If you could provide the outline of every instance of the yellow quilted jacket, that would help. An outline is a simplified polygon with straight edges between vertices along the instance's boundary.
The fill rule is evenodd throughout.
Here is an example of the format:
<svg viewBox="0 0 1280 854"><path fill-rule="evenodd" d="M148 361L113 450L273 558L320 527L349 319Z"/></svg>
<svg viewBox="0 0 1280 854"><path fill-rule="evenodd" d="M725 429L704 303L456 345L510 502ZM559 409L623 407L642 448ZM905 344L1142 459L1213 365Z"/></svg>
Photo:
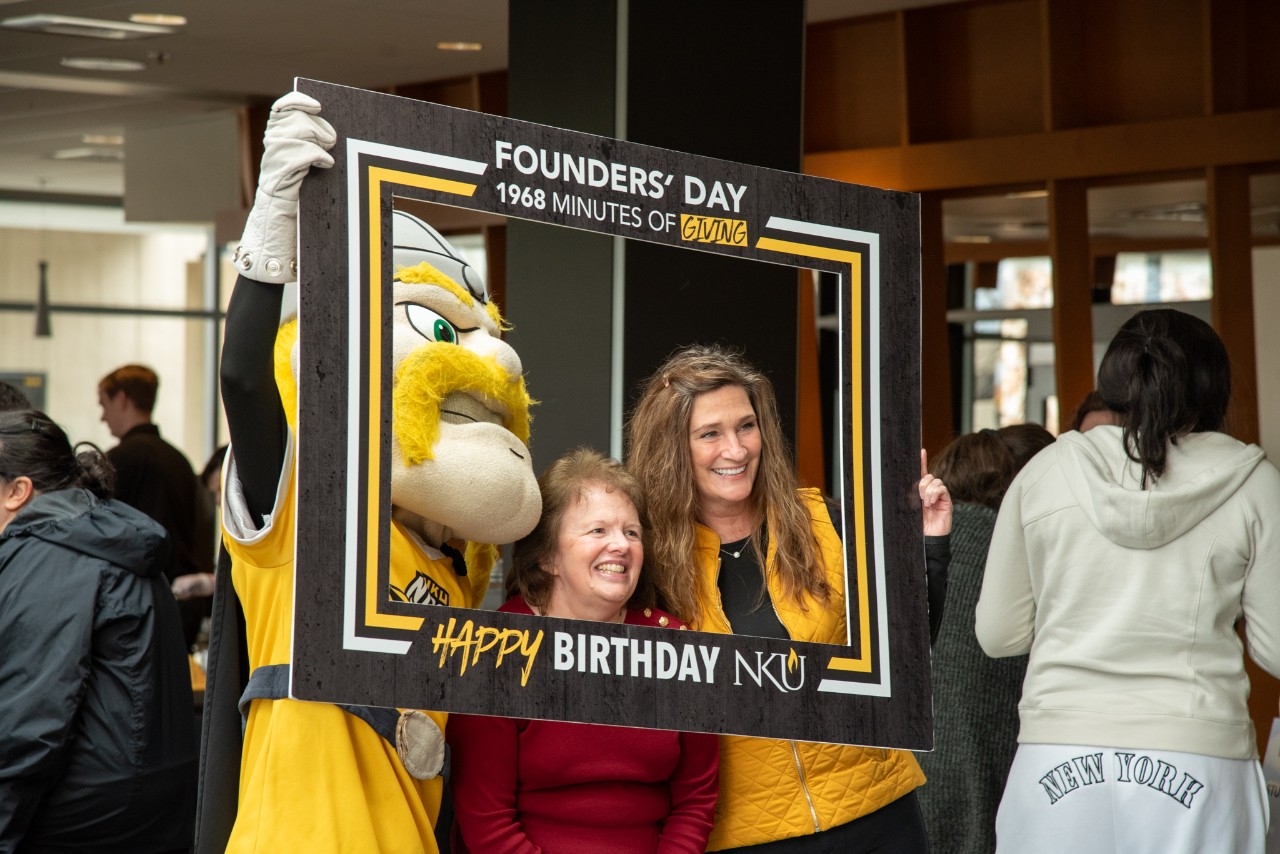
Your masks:
<svg viewBox="0 0 1280 854"><path fill-rule="evenodd" d="M914 756L907 751L735 736L721 736L720 791L708 850L715 851L815 833L852 821L894 801L924 784L924 776ZM799 496L809 510L816 538L821 548L833 596L826 605L806 599L807 609L783 597L780 579L772 572L775 545L770 541L766 557L768 590L777 613L793 640L821 643L846 643L842 546L818 490L802 489ZM697 526L698 612L692 626L701 631L730 633L730 626L722 607L717 583L720 561L720 539L708 527Z"/></svg>

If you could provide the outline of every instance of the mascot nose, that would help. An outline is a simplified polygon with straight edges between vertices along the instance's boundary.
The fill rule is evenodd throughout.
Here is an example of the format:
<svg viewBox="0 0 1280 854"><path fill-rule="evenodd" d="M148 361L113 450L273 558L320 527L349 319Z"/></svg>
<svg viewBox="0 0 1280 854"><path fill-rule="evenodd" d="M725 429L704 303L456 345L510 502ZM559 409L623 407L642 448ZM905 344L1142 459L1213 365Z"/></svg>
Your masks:
<svg viewBox="0 0 1280 854"><path fill-rule="evenodd" d="M522 376L523 370L522 364L519 357L511 346L501 339L490 335L477 336L473 344L473 350L480 355L494 358L497 362L514 380Z"/></svg>

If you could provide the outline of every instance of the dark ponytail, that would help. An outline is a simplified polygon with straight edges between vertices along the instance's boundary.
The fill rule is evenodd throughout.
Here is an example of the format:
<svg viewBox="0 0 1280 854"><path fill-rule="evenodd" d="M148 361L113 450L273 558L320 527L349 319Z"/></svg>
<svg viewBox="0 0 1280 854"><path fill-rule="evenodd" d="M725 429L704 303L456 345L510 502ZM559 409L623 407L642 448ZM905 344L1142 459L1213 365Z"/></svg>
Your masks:
<svg viewBox="0 0 1280 854"><path fill-rule="evenodd" d="M96 445L86 440L73 446L77 462L80 468L80 475L75 485L88 490L101 499L112 498L115 492L116 482L116 471L102 450Z"/></svg>
<svg viewBox="0 0 1280 854"><path fill-rule="evenodd" d="M100 449L90 443L81 443L73 449L64 431L44 413L31 409L0 412L0 476L9 479L20 476L29 477L36 492L46 492L75 487L87 489L100 498L109 498L113 495L115 475L113 468Z"/></svg>
<svg viewBox="0 0 1280 854"><path fill-rule="evenodd" d="M1230 396L1230 364L1223 342L1208 324L1189 314L1171 309L1140 311L1122 326L1105 353L1098 373L1098 392L1108 408L1120 414L1123 420L1122 435L1127 456L1142 466L1142 486L1164 474L1169 444L1188 433L1222 430Z"/></svg>

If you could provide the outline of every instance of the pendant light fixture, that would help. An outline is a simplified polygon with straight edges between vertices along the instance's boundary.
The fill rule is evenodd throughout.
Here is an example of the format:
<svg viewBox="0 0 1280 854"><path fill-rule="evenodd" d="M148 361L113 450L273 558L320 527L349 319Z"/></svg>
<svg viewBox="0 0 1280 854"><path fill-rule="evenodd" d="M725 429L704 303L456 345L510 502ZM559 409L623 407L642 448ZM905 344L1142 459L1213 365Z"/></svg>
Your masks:
<svg viewBox="0 0 1280 854"><path fill-rule="evenodd" d="M36 323L35 330L36 337L51 337L52 335L47 288L47 274L48 262L42 259L38 262L39 268L39 281L37 298L35 306Z"/></svg>
<svg viewBox="0 0 1280 854"><path fill-rule="evenodd" d="M44 257L45 253L45 235L46 231L45 212L46 203L44 197L44 193L46 181L42 178L39 182L41 190L40 215L40 237L39 242L41 258L38 262L39 276L37 297L35 305L35 314L36 318L35 331L36 337L51 337L52 335L48 295L47 275L48 263Z"/></svg>

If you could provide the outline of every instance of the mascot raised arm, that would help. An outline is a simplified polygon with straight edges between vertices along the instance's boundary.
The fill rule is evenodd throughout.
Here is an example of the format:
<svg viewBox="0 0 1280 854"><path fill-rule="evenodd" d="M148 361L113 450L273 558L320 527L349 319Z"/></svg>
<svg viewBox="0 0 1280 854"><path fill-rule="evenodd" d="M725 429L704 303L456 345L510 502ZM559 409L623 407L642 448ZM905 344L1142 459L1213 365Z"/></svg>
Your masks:
<svg viewBox="0 0 1280 854"><path fill-rule="evenodd" d="M433 852L442 788L439 772L445 714L391 712L287 699L287 680L266 678L290 662L294 541L297 531L294 468L298 441L296 418L297 321L281 322L283 284L296 278L296 226L299 186L311 167L328 168L336 135L313 99L295 91L275 102L268 122L258 190L235 261L240 275L228 307L221 377L232 447L227 467L223 522L236 593L243 608L250 675L240 706L245 718L237 811L227 852ZM527 447L530 405L518 356L499 336L504 324L476 272L445 239L420 220L397 211L393 228L395 266L393 344L391 598L427 604L475 607L484 593L498 544L518 539L533 528L542 509ZM369 712L393 715L391 726L380 725Z"/></svg>

